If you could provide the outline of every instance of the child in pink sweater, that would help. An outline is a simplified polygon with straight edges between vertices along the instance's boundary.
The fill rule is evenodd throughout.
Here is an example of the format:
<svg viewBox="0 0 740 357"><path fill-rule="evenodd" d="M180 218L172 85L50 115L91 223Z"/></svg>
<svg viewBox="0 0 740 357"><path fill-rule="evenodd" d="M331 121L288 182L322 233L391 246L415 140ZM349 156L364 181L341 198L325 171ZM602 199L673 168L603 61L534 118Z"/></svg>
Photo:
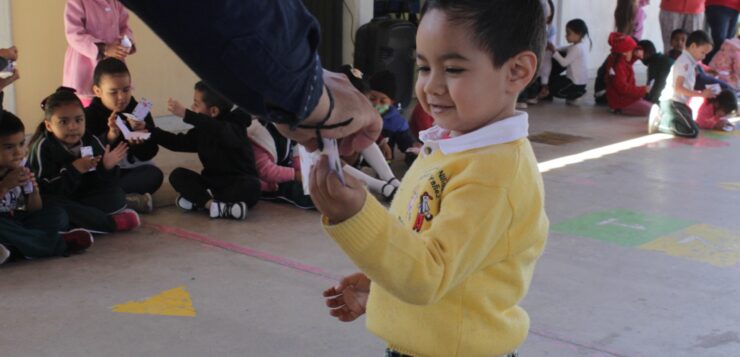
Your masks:
<svg viewBox="0 0 740 357"><path fill-rule="evenodd" d="M113 57L123 60L129 55L135 52L136 48L132 41L132 32L128 24L129 13L118 0L67 0L64 15L65 33L68 45L65 57L63 73L63 86L75 89L85 107L91 102L94 96L92 90L94 69L98 61L107 57ZM128 43L124 40L124 36L128 39Z"/></svg>

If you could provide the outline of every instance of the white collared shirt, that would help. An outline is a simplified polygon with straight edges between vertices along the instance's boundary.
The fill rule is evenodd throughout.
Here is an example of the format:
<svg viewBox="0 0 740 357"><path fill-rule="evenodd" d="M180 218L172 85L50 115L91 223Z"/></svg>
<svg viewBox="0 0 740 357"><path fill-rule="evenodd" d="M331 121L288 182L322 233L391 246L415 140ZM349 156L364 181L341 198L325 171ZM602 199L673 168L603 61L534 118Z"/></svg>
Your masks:
<svg viewBox="0 0 740 357"><path fill-rule="evenodd" d="M508 118L501 120L495 122L471 132L461 135L453 137L449 137L450 131L437 126L421 132L419 136L424 145L422 149L422 153L428 155L437 149L446 155L477 149L493 145L511 142L528 136L528 114L517 110L514 115Z"/></svg>
<svg viewBox="0 0 740 357"><path fill-rule="evenodd" d="M671 100L687 104L689 100L689 97L678 94L675 87L675 82L678 76L684 77L683 87L693 92L696 80L696 68L697 62L691 54L684 50L683 52L671 67L669 74L666 81L666 85L661 94L660 101Z"/></svg>

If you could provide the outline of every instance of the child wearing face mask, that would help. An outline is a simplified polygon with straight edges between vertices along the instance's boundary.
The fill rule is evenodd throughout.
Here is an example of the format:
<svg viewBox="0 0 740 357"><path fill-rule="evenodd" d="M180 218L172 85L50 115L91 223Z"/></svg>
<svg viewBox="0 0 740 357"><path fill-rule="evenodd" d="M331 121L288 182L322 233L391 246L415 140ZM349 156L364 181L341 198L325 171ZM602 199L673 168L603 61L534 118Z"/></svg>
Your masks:
<svg viewBox="0 0 740 357"><path fill-rule="evenodd" d="M71 226L87 229L95 233L106 233L131 230L140 226L139 215L127 207L124 193L118 184L118 163L127 155L128 147L124 142L114 147L102 143L100 139L86 132L85 117L82 104L73 89L62 87L43 101L41 106L45 115L31 140L30 167L38 181L40 192L45 202L63 208L68 213Z"/></svg>
<svg viewBox="0 0 740 357"><path fill-rule="evenodd" d="M414 145L416 141L411 133L409 125L407 121L395 107L396 79L392 72L386 71L380 71L369 78L370 91L366 94L372 103L382 116L383 120L383 124L382 135L388 139L388 143L393 151L397 147L402 152L408 155L417 156L412 153ZM409 158L406 162L413 162L413 158Z"/></svg>
<svg viewBox="0 0 740 357"><path fill-rule="evenodd" d="M115 58L106 58L98 63L93 74L93 90L95 97L85 111L87 131L91 134L112 145L124 141L123 136L116 125L109 125L115 122L116 116L125 113L132 113L138 104L137 100L133 96L133 89L131 83L131 75L125 63ZM162 183L164 177L163 173L152 161L158 152L158 145L150 140L128 142L129 146L128 154L120 164L120 186L125 191L128 206L141 213L147 213L152 211L153 205L151 194L158 190ZM126 120L126 125L133 131L151 131L154 127L154 123L150 113L142 121Z"/></svg>

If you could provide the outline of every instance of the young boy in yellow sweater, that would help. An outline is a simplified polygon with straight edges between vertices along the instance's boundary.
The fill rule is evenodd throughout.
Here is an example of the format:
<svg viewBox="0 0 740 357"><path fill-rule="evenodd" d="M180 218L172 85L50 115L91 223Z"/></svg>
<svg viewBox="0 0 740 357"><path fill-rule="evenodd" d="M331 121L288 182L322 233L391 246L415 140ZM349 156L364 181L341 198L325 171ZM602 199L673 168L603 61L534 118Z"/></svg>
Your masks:
<svg viewBox="0 0 740 357"><path fill-rule="evenodd" d="M422 107L435 118L436 126L423 133L421 154L407 173L388 211L364 189L358 181L345 175L346 186L329 170L326 157L314 168L310 177L312 198L322 214L326 231L363 272L346 277L324 292L332 315L343 321L352 321L367 311L367 328L387 343L386 356L517 356L516 350L526 338L529 326L528 314L518 305L529 289L536 261L544 249L549 224L544 209L544 188L534 154L528 139L528 118L526 113L514 111L517 97L537 73L538 59L544 48L544 16L539 0L427 0L417 34L417 55L418 77L416 93Z"/></svg>

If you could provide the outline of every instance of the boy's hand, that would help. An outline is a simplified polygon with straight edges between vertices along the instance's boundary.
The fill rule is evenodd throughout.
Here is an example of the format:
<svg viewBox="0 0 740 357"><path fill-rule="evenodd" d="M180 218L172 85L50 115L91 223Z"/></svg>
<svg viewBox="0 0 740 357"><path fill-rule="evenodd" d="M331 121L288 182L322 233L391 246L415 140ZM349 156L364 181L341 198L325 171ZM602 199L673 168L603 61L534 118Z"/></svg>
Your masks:
<svg viewBox="0 0 740 357"><path fill-rule="evenodd" d="M701 93L701 97L708 98L712 98L716 97L716 94L711 89L707 88L705 88Z"/></svg>
<svg viewBox="0 0 740 357"><path fill-rule="evenodd" d="M120 161L124 159L128 151L128 145L122 142L117 145L113 150L110 150L110 146L106 144L104 154L102 159L105 170L110 170L114 168Z"/></svg>
<svg viewBox="0 0 740 357"><path fill-rule="evenodd" d="M324 291L322 296L326 297L326 305L331 309L329 314L344 322L349 322L354 320L365 313L370 287L370 279L365 275L361 273L357 273L344 277L337 286L334 286Z"/></svg>
<svg viewBox="0 0 740 357"><path fill-rule="evenodd" d="M108 141L111 142L115 141L119 137L121 133L120 130L116 124L117 114L116 112L112 112L108 119L107 123L109 128L107 136Z"/></svg>
<svg viewBox="0 0 740 357"><path fill-rule="evenodd" d="M172 114L177 116L183 119L186 113L186 108L178 101L174 99L170 98L168 100L168 109Z"/></svg>
<svg viewBox="0 0 740 357"><path fill-rule="evenodd" d="M336 173L330 171L327 156L322 155L320 160L312 167L310 178L310 190L312 199L319 211L329 219L330 224L338 224L354 216L361 210L365 203L367 193L362 183L358 180L350 175L344 175L346 186L341 183Z"/></svg>
<svg viewBox="0 0 740 357"><path fill-rule="evenodd" d="M548 41L546 49L551 52L555 52L557 49L553 43L549 42Z"/></svg>
<svg viewBox="0 0 740 357"><path fill-rule="evenodd" d="M91 156L87 157L83 157L75 160L72 164L79 173L83 174L89 172L91 169L96 167L100 161L101 157L99 156Z"/></svg>
<svg viewBox="0 0 740 357"><path fill-rule="evenodd" d="M133 132L134 131L145 131L146 127L146 122L143 120L136 120L128 118L127 120Z"/></svg>
<svg viewBox="0 0 740 357"><path fill-rule="evenodd" d="M29 179L30 170L25 167L19 167L10 171L0 183L0 192L4 193L27 182Z"/></svg>

